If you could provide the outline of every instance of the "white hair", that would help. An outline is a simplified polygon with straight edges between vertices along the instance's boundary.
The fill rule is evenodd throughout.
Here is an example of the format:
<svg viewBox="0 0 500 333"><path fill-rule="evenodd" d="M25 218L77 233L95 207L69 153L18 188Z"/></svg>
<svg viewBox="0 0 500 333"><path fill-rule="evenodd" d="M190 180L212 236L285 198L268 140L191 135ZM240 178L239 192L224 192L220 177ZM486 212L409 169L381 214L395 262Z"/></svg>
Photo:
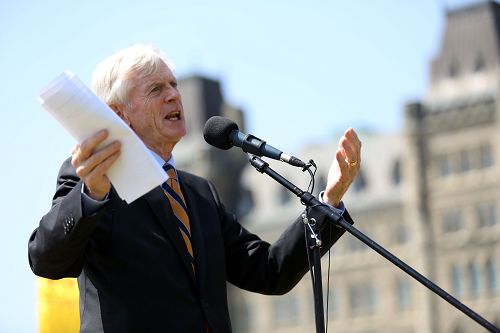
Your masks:
<svg viewBox="0 0 500 333"><path fill-rule="evenodd" d="M147 76L153 73L164 63L172 70L172 67L159 49L150 45L136 44L133 46L120 50L97 65L92 76L92 88L95 94L109 105L116 104L130 106L129 99L129 93L133 87L130 79L132 75L139 78Z"/></svg>

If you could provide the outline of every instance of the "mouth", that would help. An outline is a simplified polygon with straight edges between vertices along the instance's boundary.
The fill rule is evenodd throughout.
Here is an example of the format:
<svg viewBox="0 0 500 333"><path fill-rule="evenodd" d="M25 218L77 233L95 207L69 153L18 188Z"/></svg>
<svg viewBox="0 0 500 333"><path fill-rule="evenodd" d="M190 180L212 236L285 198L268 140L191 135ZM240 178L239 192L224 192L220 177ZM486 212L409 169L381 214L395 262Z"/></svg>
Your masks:
<svg viewBox="0 0 500 333"><path fill-rule="evenodd" d="M176 121L181 120L181 112L179 111L174 111L167 114L164 119L171 121Z"/></svg>

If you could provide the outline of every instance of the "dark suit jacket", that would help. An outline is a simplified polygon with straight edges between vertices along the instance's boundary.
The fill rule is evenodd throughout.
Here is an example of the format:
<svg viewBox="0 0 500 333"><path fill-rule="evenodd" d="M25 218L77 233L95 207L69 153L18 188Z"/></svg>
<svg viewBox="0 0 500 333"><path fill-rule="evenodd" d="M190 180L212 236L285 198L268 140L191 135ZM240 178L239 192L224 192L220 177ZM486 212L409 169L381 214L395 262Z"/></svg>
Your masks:
<svg viewBox="0 0 500 333"><path fill-rule="evenodd" d="M195 260L196 273L191 269L183 240L175 223L167 199L159 186L130 204L125 204L112 188L107 204L92 216L83 216L81 205L81 183L68 159L62 166L58 177L57 188L50 211L41 220L39 226L29 239L29 261L34 274L48 278L79 277L81 332L206 332L207 325L213 333L231 332L226 291L226 281L244 289L265 294L282 294L288 292L302 278L308 267L302 223L300 219L291 224L272 246L240 226L235 216L225 210L212 184L201 178L179 170L181 187L188 206ZM341 235L343 230L328 225L322 230L325 252Z"/></svg>

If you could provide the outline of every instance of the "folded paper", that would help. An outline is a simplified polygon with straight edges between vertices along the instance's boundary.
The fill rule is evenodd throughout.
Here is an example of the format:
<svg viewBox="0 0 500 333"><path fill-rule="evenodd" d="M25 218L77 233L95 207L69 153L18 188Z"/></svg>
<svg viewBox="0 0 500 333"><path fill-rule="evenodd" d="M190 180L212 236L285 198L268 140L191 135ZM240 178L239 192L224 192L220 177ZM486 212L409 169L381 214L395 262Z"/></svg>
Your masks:
<svg viewBox="0 0 500 333"><path fill-rule="evenodd" d="M110 133L108 137L97 149L117 140L121 142L121 152L119 158L110 168L106 174L122 199L129 203L161 184L167 179L167 175L156 161L142 141L119 116L102 101L81 81L72 73L66 70L43 88L39 94L39 100L42 105L77 141L81 142L102 129L106 129Z"/></svg>

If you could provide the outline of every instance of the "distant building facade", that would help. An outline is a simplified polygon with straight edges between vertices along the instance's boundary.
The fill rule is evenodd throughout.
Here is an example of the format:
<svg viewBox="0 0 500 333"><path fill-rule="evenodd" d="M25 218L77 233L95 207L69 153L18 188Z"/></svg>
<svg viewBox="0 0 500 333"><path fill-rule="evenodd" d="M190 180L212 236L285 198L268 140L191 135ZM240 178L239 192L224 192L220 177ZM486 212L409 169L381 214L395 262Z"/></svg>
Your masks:
<svg viewBox="0 0 500 333"><path fill-rule="evenodd" d="M496 325L500 325L500 127L499 119L500 39L500 7L496 2L488 1L449 11L440 51L431 65L431 81L426 96L420 101L408 103L405 109L405 126L399 134L378 134L362 133L363 147L363 161L360 174L346 196L345 201L357 227L393 253ZM328 305L329 331L340 333L400 332L405 333L459 333L484 331L479 325L387 261L350 234L346 234L333 248L331 254L330 296ZM310 278L306 277L288 295L270 297L233 290L231 303L235 332L314 332L314 313ZM250 191L252 208L244 220L246 227L272 242L303 208L294 197L271 180L249 167L243 172L241 186ZM305 159L313 156L319 167L316 188L323 188L337 142L306 148L298 154ZM308 175L279 164L272 164L274 168L300 187L307 188ZM328 255L323 258L324 289L326 294Z"/></svg>

